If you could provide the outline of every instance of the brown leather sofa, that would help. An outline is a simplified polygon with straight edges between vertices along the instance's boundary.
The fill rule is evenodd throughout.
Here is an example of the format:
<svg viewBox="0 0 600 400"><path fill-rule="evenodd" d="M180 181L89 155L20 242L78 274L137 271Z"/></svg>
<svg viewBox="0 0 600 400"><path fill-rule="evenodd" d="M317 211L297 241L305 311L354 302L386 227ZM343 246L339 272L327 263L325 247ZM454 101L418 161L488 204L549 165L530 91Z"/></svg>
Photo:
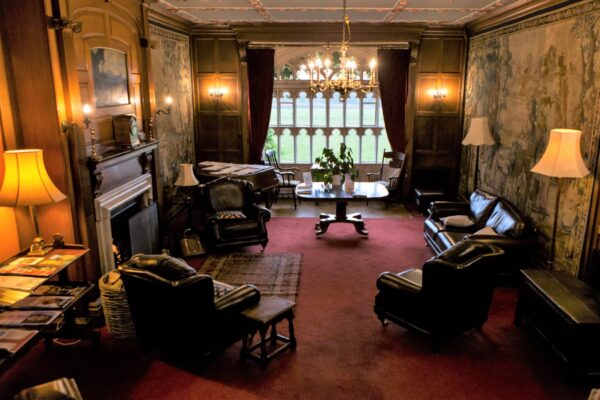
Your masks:
<svg viewBox="0 0 600 400"><path fill-rule="evenodd" d="M222 178L200 186L201 199L205 244L212 250L261 244L264 250L268 242L268 236L266 224L270 219L270 211L256 204L252 183L247 181L228 178ZM228 219L219 217L219 212L231 212L239 210L245 217Z"/></svg>
<svg viewBox="0 0 600 400"><path fill-rule="evenodd" d="M496 245L505 251L504 260L498 267L498 274L514 276L518 268L527 267L531 251L536 242L533 231L524 218L512 203L502 197L480 190L475 190L471 195L468 202L438 201L432 202L429 210L430 214L424 224L424 237L427 243L437 255L465 240L475 240ZM467 227L448 226L441 218L456 215L465 215L472 219L474 225ZM474 234L478 231L487 227L493 229L496 234Z"/></svg>
<svg viewBox="0 0 600 400"><path fill-rule="evenodd" d="M494 289L493 278L494 265L504 252L496 246L471 240L458 243L443 253L427 261L420 270L415 268L397 274L385 272L380 275L377 281L378 294L376 295L374 311L384 325L389 320L403 327L428 335L435 351L441 342L470 329L481 327L487 319Z"/></svg>
<svg viewBox="0 0 600 400"><path fill-rule="evenodd" d="M182 260L165 255L146 255L136 254L126 263L119 267L136 332L138 341L147 348L155 349L166 355L182 361L197 361L199 357L228 346L241 338L247 327L245 321L239 312L258 303L260 299L260 292L253 285L244 285L236 288L219 297L215 297L215 289L211 276L199 274Z"/></svg>

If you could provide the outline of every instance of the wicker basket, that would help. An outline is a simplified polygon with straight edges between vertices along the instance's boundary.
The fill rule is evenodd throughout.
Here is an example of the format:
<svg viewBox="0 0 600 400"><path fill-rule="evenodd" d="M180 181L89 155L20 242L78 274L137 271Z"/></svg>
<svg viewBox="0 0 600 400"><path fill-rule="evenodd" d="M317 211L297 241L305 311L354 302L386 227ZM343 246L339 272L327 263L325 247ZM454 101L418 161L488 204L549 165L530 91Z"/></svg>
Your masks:
<svg viewBox="0 0 600 400"><path fill-rule="evenodd" d="M100 278L99 282L99 286L104 313L108 330L112 337L119 339L126 339L135 338L136 334L127 299L123 282L118 271L112 271Z"/></svg>

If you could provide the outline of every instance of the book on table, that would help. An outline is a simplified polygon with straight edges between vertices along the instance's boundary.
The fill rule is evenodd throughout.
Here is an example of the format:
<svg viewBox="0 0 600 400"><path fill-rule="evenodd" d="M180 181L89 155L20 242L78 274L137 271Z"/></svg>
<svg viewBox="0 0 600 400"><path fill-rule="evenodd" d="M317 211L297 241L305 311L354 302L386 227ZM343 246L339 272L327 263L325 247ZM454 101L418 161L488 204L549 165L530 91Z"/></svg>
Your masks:
<svg viewBox="0 0 600 400"><path fill-rule="evenodd" d="M74 297L78 295L89 287L88 285L74 284L67 285L65 284L58 285L52 284L45 284L36 288L31 294L34 296L70 296Z"/></svg>
<svg viewBox="0 0 600 400"><path fill-rule="evenodd" d="M61 315L61 311L38 310L24 311L14 311L10 310L0 313L0 326L43 326L48 325Z"/></svg>
<svg viewBox="0 0 600 400"><path fill-rule="evenodd" d="M302 183L297 186L297 193L306 194L312 193L312 183Z"/></svg>
<svg viewBox="0 0 600 400"><path fill-rule="evenodd" d="M69 305L73 300L73 296L29 296L17 302L10 307L13 309L63 309Z"/></svg>
<svg viewBox="0 0 600 400"><path fill-rule="evenodd" d="M37 330L9 329L0 329L0 348L6 351L11 354L15 353L34 337L38 332Z"/></svg>
<svg viewBox="0 0 600 400"><path fill-rule="evenodd" d="M36 288L46 281L46 278L36 277L15 276L5 275L0 275L0 288L7 288L23 290L30 291Z"/></svg>
<svg viewBox="0 0 600 400"><path fill-rule="evenodd" d="M2 308L11 306L21 300L29 296L30 292L22 290L13 289L7 288L0 288L0 309Z"/></svg>

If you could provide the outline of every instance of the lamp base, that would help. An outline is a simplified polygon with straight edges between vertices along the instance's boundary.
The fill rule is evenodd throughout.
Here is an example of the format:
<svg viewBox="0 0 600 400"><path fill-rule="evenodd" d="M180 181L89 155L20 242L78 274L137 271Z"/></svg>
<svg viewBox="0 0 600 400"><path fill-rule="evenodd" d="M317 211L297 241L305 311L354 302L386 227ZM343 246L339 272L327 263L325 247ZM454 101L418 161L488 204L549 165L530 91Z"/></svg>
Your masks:
<svg viewBox="0 0 600 400"><path fill-rule="evenodd" d="M48 254L54 248L51 246L46 244L43 238L39 237L35 237L30 247L30 250L27 254L27 256L42 257Z"/></svg>

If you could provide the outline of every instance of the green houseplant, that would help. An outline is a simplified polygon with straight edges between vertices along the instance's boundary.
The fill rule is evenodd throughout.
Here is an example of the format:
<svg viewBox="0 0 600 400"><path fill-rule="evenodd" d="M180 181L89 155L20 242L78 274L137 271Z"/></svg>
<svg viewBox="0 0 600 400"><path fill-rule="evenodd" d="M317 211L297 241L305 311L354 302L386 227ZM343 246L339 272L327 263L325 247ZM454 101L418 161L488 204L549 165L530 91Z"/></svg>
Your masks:
<svg viewBox="0 0 600 400"><path fill-rule="evenodd" d="M319 168L315 175L316 180L321 180L324 182L326 190L330 190L333 182L333 177L336 175L350 174L353 181L358 177L358 169L355 167L351 149L347 147L345 143L341 143L340 146L339 155L336 155L332 149L328 148L324 148L321 156L317 157L315 161Z"/></svg>

